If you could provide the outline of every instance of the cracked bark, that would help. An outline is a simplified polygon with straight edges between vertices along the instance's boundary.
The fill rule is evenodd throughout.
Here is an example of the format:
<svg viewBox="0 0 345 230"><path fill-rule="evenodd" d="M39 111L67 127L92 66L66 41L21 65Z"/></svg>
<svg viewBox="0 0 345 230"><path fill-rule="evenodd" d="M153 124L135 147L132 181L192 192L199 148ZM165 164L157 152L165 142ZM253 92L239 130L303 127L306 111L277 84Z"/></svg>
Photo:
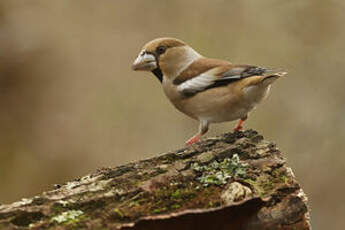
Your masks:
<svg viewBox="0 0 345 230"><path fill-rule="evenodd" d="M113 168L103 168L94 173L64 184L55 186L53 190L44 192L40 195L6 205L0 205L0 229L103 229L137 229L144 230L166 229L198 229L285 230L289 229L302 230L310 229L309 216L306 197L291 170L286 164L282 154L274 144L264 140L262 136L252 129L243 132L227 133L221 136L206 139L195 145L178 150L169 152L150 159L135 162Z"/></svg>

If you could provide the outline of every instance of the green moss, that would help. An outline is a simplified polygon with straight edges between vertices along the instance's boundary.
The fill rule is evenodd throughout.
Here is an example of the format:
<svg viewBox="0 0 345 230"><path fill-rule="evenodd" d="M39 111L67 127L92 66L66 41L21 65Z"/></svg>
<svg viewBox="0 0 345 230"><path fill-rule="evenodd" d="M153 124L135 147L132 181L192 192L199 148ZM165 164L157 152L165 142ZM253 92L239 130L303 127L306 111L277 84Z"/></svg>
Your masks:
<svg viewBox="0 0 345 230"><path fill-rule="evenodd" d="M117 216L121 218L125 217L124 216L124 214L120 209L116 208L115 207L114 211Z"/></svg>
<svg viewBox="0 0 345 230"><path fill-rule="evenodd" d="M278 168L276 169L274 169L271 174L272 174L272 175L275 179L276 182L287 184L289 183L289 179L287 175L286 176L286 171L282 171Z"/></svg>
<svg viewBox="0 0 345 230"><path fill-rule="evenodd" d="M272 192L272 190L274 186L273 181L269 179L261 181L261 185L265 193L269 193L271 190Z"/></svg>
<svg viewBox="0 0 345 230"><path fill-rule="evenodd" d="M255 181L251 180L246 180L246 182L247 182L253 186L256 192L260 197L264 197L269 194L272 193L274 188L277 183L277 182L274 178L267 174L264 174L257 177Z"/></svg>
<svg viewBox="0 0 345 230"><path fill-rule="evenodd" d="M180 189L178 189L171 195L172 199L177 199L181 198L181 193Z"/></svg>
<svg viewBox="0 0 345 230"><path fill-rule="evenodd" d="M135 198L131 199L129 205L119 204L116 208L119 210L113 210L116 212L111 216L118 220L122 220L129 217L125 214L127 213L131 216L145 216L155 214L167 213L179 209L184 209L188 207L209 207L208 203L210 199L214 201L212 207L221 205L221 201L219 193L222 191L222 187L205 187L198 182L192 182L188 179L182 176L176 176L173 180L166 184L160 184L156 186L149 192L144 192ZM220 167L215 164L213 167Z"/></svg>
<svg viewBox="0 0 345 230"><path fill-rule="evenodd" d="M134 202L130 202L129 207L139 207L140 205L141 204L137 201L132 201Z"/></svg>
<svg viewBox="0 0 345 230"><path fill-rule="evenodd" d="M177 209L181 207L188 201L192 199L196 196L195 185L190 183L186 184L180 183L174 183L167 186L163 186L157 189L151 194L137 201L140 206L133 206L131 210L132 211L136 209L142 209L151 210L148 212L155 214Z"/></svg>
<svg viewBox="0 0 345 230"><path fill-rule="evenodd" d="M289 182L289 178L285 175L280 175L279 177L280 181L281 181L285 184L287 184Z"/></svg>
<svg viewBox="0 0 345 230"><path fill-rule="evenodd" d="M261 197L263 197L266 193L265 189L263 187L259 181L257 181L250 179L245 179L244 181L252 186L254 190L256 194L257 194Z"/></svg>
<svg viewBox="0 0 345 230"><path fill-rule="evenodd" d="M152 213L156 214L161 213L167 210L167 208L165 207L161 207L163 208L157 208L153 209Z"/></svg>
<svg viewBox="0 0 345 230"><path fill-rule="evenodd" d="M174 204L170 207L173 209L179 209L181 206L178 204Z"/></svg>
<svg viewBox="0 0 345 230"><path fill-rule="evenodd" d="M263 173L254 180L252 179L245 179L245 182L249 183L254 189L257 194L259 194L259 196L263 197L273 192L274 188L278 186L280 184L285 184L289 183L289 179L285 173L285 172L280 171L279 167L278 169L274 169L273 171L267 171L267 173Z"/></svg>
<svg viewBox="0 0 345 230"><path fill-rule="evenodd" d="M86 224L85 223L85 222L87 218L85 217L80 217L78 220L70 221L64 224L69 227L66 229L75 230L86 230L87 228Z"/></svg>

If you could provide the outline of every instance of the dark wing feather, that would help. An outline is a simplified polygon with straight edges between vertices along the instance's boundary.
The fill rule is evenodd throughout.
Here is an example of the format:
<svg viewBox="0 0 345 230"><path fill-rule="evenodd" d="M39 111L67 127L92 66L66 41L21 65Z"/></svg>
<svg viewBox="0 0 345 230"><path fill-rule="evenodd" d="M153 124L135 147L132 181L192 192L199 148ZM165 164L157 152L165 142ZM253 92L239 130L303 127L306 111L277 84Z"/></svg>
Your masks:
<svg viewBox="0 0 345 230"><path fill-rule="evenodd" d="M242 65L237 65L239 66L234 66L230 69L226 71L221 74L221 78L215 80L215 82L204 89L207 89L224 86L236 81L249 77L254 76L259 76L272 71L272 70L266 68L254 66Z"/></svg>

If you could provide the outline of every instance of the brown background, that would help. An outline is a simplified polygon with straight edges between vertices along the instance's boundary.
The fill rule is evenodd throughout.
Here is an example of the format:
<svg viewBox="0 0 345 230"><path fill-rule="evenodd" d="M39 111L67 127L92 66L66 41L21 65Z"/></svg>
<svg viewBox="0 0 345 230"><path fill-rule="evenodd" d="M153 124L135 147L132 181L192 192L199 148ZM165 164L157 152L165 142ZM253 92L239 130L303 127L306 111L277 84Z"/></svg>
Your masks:
<svg viewBox="0 0 345 230"><path fill-rule="evenodd" d="M275 141L283 151L304 189L309 196L314 229L342 229L345 224L344 176L345 170L345 24L345 1L305 0L236 0L232 1L218 0L209 1L111 0L0 0L0 203L8 203L24 197L30 197L52 186L82 175L104 166L113 166L127 162L148 157L183 146L185 140L197 131L197 123L175 110L164 96L157 80L148 73L131 72L130 66L143 44L156 37L169 36L181 38L205 56L227 59L235 63L248 63L271 67L280 67L289 71L289 76L276 82L268 99L251 114L246 126L260 131L267 139ZM209 136L232 130L234 123L212 125Z"/></svg>

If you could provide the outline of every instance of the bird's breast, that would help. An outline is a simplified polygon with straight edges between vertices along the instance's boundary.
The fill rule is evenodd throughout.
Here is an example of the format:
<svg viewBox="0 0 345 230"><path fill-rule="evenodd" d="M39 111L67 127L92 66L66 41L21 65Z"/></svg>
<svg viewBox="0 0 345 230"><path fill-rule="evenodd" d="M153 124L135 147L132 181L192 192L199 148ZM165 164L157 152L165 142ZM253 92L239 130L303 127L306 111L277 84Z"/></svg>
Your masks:
<svg viewBox="0 0 345 230"><path fill-rule="evenodd" d="M198 119L198 118L195 114L192 108L190 107L189 98L184 98L178 91L177 86L172 83L173 82L165 78L163 78L162 87L163 85L163 90L165 94L170 101L174 106L177 109L183 113L191 117L191 118Z"/></svg>

